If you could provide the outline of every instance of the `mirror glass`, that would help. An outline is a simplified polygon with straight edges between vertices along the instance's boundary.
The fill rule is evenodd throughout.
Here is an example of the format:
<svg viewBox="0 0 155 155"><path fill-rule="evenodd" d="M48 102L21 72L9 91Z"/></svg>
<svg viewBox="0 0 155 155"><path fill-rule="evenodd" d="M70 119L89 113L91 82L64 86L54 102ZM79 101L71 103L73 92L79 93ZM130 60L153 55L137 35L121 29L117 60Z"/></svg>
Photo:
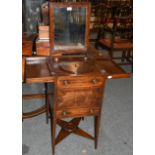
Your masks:
<svg viewBox="0 0 155 155"><path fill-rule="evenodd" d="M65 7L61 8L55 8L54 11L54 50L59 50L76 49L81 49L85 48L85 37L86 19L86 8L84 7Z"/></svg>

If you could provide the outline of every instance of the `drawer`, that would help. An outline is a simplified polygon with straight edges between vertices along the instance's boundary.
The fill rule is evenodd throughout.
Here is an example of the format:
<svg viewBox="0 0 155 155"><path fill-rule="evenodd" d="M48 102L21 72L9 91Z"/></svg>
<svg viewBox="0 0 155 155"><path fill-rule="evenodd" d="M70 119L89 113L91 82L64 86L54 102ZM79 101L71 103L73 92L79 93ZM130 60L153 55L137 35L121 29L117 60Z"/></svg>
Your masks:
<svg viewBox="0 0 155 155"><path fill-rule="evenodd" d="M57 92L56 105L57 106L56 108L60 110L60 109L71 108L81 108L96 107L100 107L102 102L103 88L103 87L96 88L96 87L94 88L86 88L78 89L80 88L68 89L61 89Z"/></svg>
<svg viewBox="0 0 155 155"><path fill-rule="evenodd" d="M89 77L87 76L81 77L83 76L79 77L81 76L77 77L79 76L66 77L64 76L60 78L59 79L57 82L57 86L60 90L61 87L61 89L65 88L63 89L70 88L87 88L104 86L105 78L101 76L97 76L91 77L93 76Z"/></svg>
<svg viewBox="0 0 155 155"><path fill-rule="evenodd" d="M63 118L74 117L80 117L89 116L93 115L91 116L95 115L99 115L100 113L100 108L79 108L75 109L72 109L60 110L56 112L56 116L59 118Z"/></svg>

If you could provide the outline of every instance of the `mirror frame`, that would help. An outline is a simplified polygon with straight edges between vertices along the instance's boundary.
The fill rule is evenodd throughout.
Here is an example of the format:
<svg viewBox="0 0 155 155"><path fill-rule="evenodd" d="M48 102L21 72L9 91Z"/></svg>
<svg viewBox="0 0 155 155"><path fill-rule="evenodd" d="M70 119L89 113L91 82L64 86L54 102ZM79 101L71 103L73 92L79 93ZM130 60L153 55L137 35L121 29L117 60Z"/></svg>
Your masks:
<svg viewBox="0 0 155 155"><path fill-rule="evenodd" d="M91 7L89 2L75 2L77 3L73 2L51 2L49 8L50 8L49 11L49 15L50 19L49 17L50 22L49 20L50 26L49 24L50 34L50 42L51 54L52 56L56 55L69 54L75 54L86 53L88 48L89 48L89 37L90 29L89 31L90 21L90 15ZM54 9L57 8L63 8L66 7L85 7L86 9L86 18L85 35L85 39L84 44L85 42L85 47L81 49L76 49L54 50Z"/></svg>

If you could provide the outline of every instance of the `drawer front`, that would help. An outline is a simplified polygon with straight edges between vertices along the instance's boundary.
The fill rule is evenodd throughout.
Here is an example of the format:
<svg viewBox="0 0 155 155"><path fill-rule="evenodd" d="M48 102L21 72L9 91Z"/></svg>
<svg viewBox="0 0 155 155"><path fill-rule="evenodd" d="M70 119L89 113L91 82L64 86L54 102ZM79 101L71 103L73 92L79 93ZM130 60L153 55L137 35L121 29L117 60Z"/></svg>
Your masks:
<svg viewBox="0 0 155 155"><path fill-rule="evenodd" d="M72 108L96 107L100 107L102 102L103 88L104 87L100 87L96 88L92 88L72 89L61 89L57 92L57 96L56 101L57 109Z"/></svg>
<svg viewBox="0 0 155 155"><path fill-rule="evenodd" d="M40 47L38 48L37 46L36 51L38 56L50 56L50 49L48 48L44 48Z"/></svg>
<svg viewBox="0 0 155 155"><path fill-rule="evenodd" d="M104 85L104 81L105 81L104 77L99 76L95 77L97 76L91 77L93 76L89 77L79 77L75 76L77 77L63 77L59 78L59 81L57 81L57 87L61 88L61 89L65 88L64 89L68 88L66 89L71 88L89 88L89 89L93 87L99 87Z"/></svg>
<svg viewBox="0 0 155 155"><path fill-rule="evenodd" d="M56 112L56 116L59 118L63 118L74 117L81 117L85 116L98 115L100 114L100 108L78 108L76 109L72 109L60 110Z"/></svg>

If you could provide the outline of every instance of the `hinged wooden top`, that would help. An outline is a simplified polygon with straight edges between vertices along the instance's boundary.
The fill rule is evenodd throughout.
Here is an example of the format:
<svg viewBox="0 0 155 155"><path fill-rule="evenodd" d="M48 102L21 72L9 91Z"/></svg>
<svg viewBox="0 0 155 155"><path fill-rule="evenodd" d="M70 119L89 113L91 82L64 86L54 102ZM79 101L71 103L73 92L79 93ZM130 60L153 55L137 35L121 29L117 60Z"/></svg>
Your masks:
<svg viewBox="0 0 155 155"><path fill-rule="evenodd" d="M86 56L87 55L69 56L64 56L60 58L58 62L54 62L53 60L48 57L32 57L26 58L25 76L27 84L28 83L34 83L51 82L55 82L55 77L60 76L95 76L100 75L105 77L108 79L121 78L125 78L129 77L129 74L127 73L116 64L110 59L107 56L103 55L98 54L100 53L94 52L97 50L91 49L91 52Z"/></svg>

